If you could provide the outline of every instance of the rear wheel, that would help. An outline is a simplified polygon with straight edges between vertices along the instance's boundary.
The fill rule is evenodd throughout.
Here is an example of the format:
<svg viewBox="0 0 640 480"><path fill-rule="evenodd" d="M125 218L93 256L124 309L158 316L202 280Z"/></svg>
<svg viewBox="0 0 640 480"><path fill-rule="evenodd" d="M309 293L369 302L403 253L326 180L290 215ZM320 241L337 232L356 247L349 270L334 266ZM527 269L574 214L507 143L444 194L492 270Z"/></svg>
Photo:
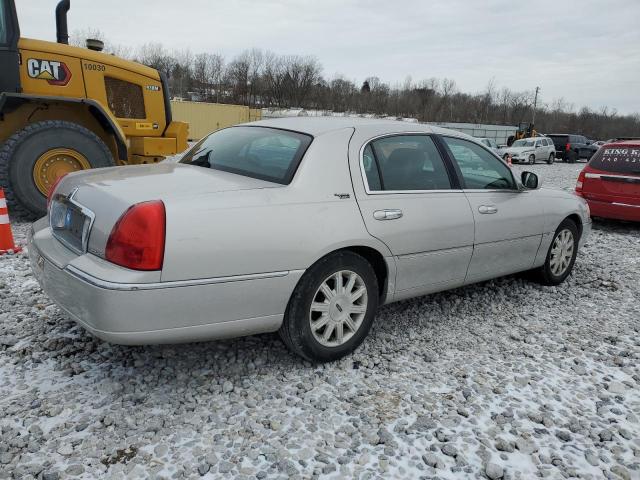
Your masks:
<svg viewBox="0 0 640 480"><path fill-rule="evenodd" d="M549 155L547 162L549 164L553 164L555 159L555 155L553 153Z"/></svg>
<svg viewBox="0 0 640 480"><path fill-rule="evenodd" d="M565 219L556 230L547 254L544 265L537 270L539 280L546 285L557 285L563 282L569 275L573 268L577 254L579 238L578 228L574 222L569 219Z"/></svg>
<svg viewBox="0 0 640 480"><path fill-rule="evenodd" d="M291 351L309 360L323 362L336 360L352 352L362 343L372 324L378 305L378 281L372 266L362 257L352 252L344 251L332 254L320 260L307 270L296 287L288 305L280 332L281 337Z"/></svg>
<svg viewBox="0 0 640 480"><path fill-rule="evenodd" d="M46 215L46 197L50 188L60 176L76 171L92 168L106 167L115 165L111 152L102 140L93 132L77 124L63 121L44 121L32 124L13 134L4 144L0 152L0 186L4 189L10 211L13 215L27 219L33 219Z"/></svg>

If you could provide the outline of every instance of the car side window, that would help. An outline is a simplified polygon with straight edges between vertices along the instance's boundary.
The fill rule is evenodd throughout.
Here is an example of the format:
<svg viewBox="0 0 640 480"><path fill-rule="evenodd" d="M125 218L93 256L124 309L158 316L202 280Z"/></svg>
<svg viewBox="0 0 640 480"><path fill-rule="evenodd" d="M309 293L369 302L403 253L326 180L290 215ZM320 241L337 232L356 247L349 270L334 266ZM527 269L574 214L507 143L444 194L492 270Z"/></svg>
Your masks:
<svg viewBox="0 0 640 480"><path fill-rule="evenodd" d="M444 136L443 139L450 151L453 159L460 168L466 189L516 189L516 184L509 167L493 155L475 143L465 140L457 138Z"/></svg>
<svg viewBox="0 0 640 480"><path fill-rule="evenodd" d="M363 150L362 167L366 176L368 186L371 191L377 191L382 190L381 185L379 173L374 154L370 144Z"/></svg>
<svg viewBox="0 0 640 480"><path fill-rule="evenodd" d="M413 191L451 189L451 183L443 160L439 153L435 144L431 137L426 135L399 135L395 136L385 137L372 141L363 152L363 167L366 174L370 191L380 190L387 191ZM369 169L371 174L367 171L368 159L368 152L372 153L375 166ZM375 169L379 175L379 183L376 183L376 174Z"/></svg>

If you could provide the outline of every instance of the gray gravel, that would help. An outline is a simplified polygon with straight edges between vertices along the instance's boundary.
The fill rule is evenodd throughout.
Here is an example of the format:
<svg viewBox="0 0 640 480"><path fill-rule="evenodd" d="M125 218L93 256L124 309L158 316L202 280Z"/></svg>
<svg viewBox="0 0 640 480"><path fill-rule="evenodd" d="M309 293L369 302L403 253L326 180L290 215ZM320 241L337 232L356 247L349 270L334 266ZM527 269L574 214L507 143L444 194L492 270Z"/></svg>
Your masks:
<svg viewBox="0 0 640 480"><path fill-rule="evenodd" d="M354 355L330 365L310 365L289 354L275 335L179 346L119 347L95 339L67 319L38 288L24 254L0 257L0 478L367 478L455 478L528 479L534 477L640 479L640 226L599 221L568 282L556 288L542 287L518 275L383 307L366 342ZM546 183L573 188L581 164L525 167L541 174ZM22 242L28 225L14 225L16 236Z"/></svg>

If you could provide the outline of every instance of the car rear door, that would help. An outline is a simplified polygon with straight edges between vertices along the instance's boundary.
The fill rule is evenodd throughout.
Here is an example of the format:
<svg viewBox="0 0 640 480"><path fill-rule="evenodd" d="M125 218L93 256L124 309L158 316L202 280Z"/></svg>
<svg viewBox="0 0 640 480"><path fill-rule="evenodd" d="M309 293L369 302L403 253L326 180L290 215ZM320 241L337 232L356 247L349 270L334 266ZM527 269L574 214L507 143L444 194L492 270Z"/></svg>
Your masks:
<svg viewBox="0 0 640 480"><path fill-rule="evenodd" d="M468 199L474 216L475 226L474 249L467 276L466 284L528 269L532 266L541 241L544 225L544 214L542 204L535 199L534 191L519 190L510 168L493 155L475 143L461 138L442 136L442 140L455 164L464 183L462 188Z"/></svg>
<svg viewBox="0 0 640 480"><path fill-rule="evenodd" d="M461 285L464 281L473 250L474 222L468 201L459 186L451 165L447 165L436 143L430 135L411 133L386 134L373 139L366 129L357 129L350 144L350 166L357 201L368 232L385 243L393 254L397 269L394 299L405 298Z"/></svg>
<svg viewBox="0 0 640 480"><path fill-rule="evenodd" d="M612 203L618 203L626 205L640 205L640 145L635 146L621 145L608 145L598 150L589 163L589 168L585 175L583 183L583 195L588 199Z"/></svg>

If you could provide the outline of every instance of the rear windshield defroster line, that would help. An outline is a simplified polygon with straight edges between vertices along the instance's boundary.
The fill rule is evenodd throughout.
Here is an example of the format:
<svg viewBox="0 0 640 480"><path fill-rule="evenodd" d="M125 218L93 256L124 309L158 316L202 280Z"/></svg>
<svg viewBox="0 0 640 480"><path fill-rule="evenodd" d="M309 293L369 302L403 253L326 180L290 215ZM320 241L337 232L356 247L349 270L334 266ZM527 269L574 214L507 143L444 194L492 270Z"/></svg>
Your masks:
<svg viewBox="0 0 640 480"><path fill-rule="evenodd" d="M215 131L200 141L181 159L180 163L193 165L227 172L285 185L291 182L304 155L313 139L311 135L277 128L253 126L237 126Z"/></svg>

